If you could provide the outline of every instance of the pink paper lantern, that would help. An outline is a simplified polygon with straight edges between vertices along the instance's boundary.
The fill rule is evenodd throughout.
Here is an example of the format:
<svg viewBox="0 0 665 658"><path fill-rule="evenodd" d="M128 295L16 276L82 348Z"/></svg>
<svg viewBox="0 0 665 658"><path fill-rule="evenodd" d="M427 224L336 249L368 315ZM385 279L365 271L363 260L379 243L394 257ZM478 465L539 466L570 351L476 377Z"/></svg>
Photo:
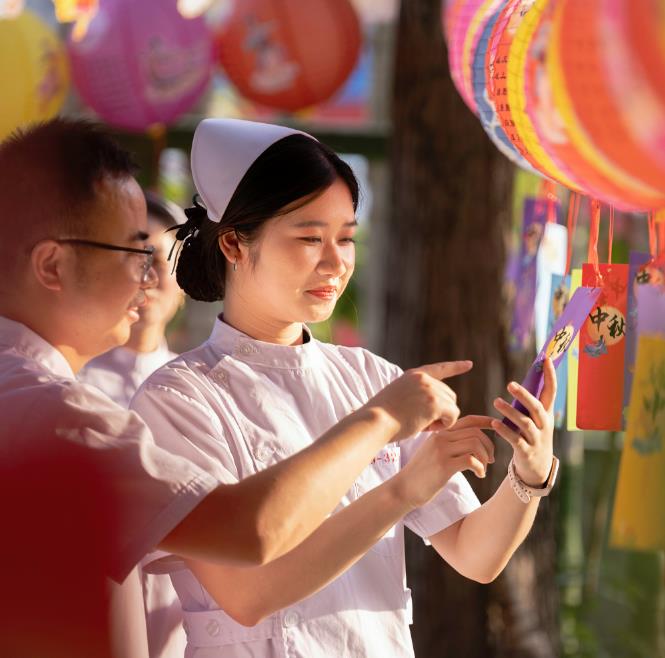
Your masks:
<svg viewBox="0 0 665 658"><path fill-rule="evenodd" d="M218 36L221 63L229 78L243 96L253 101L275 109L295 111L327 100L341 87L357 63L361 44L361 31L357 14L348 0L243 0L235 3L234 10L221 26Z"/></svg>
<svg viewBox="0 0 665 658"><path fill-rule="evenodd" d="M99 10L82 40L69 39L69 48L73 80L82 99L109 124L131 131L143 131L156 124L169 124L194 105L208 85L214 57L211 36L202 18L186 19L178 12L176 0L101 0Z"/></svg>

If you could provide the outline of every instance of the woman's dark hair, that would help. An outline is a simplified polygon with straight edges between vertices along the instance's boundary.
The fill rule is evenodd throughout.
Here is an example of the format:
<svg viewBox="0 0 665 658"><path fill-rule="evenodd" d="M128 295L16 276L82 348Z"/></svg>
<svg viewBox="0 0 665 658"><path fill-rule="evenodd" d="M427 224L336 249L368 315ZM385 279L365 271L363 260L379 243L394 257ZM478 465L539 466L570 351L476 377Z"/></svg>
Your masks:
<svg viewBox="0 0 665 658"><path fill-rule="evenodd" d="M264 223L288 209L293 211L296 201L302 201L302 205L340 179L346 184L351 194L355 211L358 201L359 190L357 181L350 167L327 146L305 135L293 134L276 141L255 160L239 183L219 223L210 220L199 210L187 209L188 223L176 234L179 240L190 233L183 243L177 264L176 275L178 284L192 298L202 301L224 300L226 258L219 248L218 239L220 235L233 230L246 245L256 240ZM191 233L194 225L199 230Z"/></svg>

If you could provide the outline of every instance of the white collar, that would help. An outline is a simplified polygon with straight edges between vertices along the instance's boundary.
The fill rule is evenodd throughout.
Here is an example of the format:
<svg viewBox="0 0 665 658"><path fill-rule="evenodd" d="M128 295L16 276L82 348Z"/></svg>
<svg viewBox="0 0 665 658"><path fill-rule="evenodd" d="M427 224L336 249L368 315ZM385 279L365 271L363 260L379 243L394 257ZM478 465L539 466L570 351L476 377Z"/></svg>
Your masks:
<svg viewBox="0 0 665 658"><path fill-rule="evenodd" d="M35 362L55 375L69 379L74 379L74 374L68 362L62 353L36 333L25 325L0 315L0 350L12 349L22 355Z"/></svg>
<svg viewBox="0 0 665 658"><path fill-rule="evenodd" d="M309 340L301 345L282 345L256 340L227 324L219 317L207 342L219 356L229 355L241 361L277 368L296 369L309 368L320 360L320 350L317 342L313 337L308 327L303 324L303 331L307 333Z"/></svg>

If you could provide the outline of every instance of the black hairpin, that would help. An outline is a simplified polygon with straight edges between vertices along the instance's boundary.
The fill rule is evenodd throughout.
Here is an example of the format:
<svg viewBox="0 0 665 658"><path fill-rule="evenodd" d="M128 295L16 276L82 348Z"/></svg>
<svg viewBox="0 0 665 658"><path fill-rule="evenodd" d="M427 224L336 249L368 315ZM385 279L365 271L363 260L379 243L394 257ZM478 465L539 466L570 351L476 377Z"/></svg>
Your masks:
<svg viewBox="0 0 665 658"><path fill-rule="evenodd" d="M197 193L192 200L194 206L184 209L187 220L184 224L171 227L167 231L176 231L175 236L175 240L170 250L167 260L170 260L177 243L181 242L176 253L171 273L174 271L176 266L181 249L186 246L187 242L193 238L196 237L205 219L207 219L207 210L201 202L201 198Z"/></svg>

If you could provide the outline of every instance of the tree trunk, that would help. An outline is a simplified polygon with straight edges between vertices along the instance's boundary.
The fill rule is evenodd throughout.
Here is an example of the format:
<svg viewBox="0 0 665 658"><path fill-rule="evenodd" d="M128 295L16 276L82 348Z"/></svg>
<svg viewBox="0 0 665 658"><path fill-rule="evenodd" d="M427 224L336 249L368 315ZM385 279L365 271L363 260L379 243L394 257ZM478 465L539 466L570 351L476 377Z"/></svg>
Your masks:
<svg viewBox="0 0 665 658"><path fill-rule="evenodd" d="M381 352L405 368L430 361L470 358L476 363L473 372L452 382L464 412L490 413L492 397L504 393L506 382L514 376L507 351L505 307L501 291L504 262L504 239L509 223L513 167L488 140L475 116L463 103L449 76L440 18L441 0L403 0L398 29L393 108L394 131L392 158L392 209L388 221L384 287L385 324ZM534 531L501 577L489 587L461 578L417 538L407 537L407 563L410 585L414 591L414 641L417 657L486 658L493 656L544 658L556 655L557 636L552 501L544 499ZM510 450L497 438L497 461L484 481L468 476L481 500L488 498L505 476ZM517 376L525 372L521 363Z"/></svg>

